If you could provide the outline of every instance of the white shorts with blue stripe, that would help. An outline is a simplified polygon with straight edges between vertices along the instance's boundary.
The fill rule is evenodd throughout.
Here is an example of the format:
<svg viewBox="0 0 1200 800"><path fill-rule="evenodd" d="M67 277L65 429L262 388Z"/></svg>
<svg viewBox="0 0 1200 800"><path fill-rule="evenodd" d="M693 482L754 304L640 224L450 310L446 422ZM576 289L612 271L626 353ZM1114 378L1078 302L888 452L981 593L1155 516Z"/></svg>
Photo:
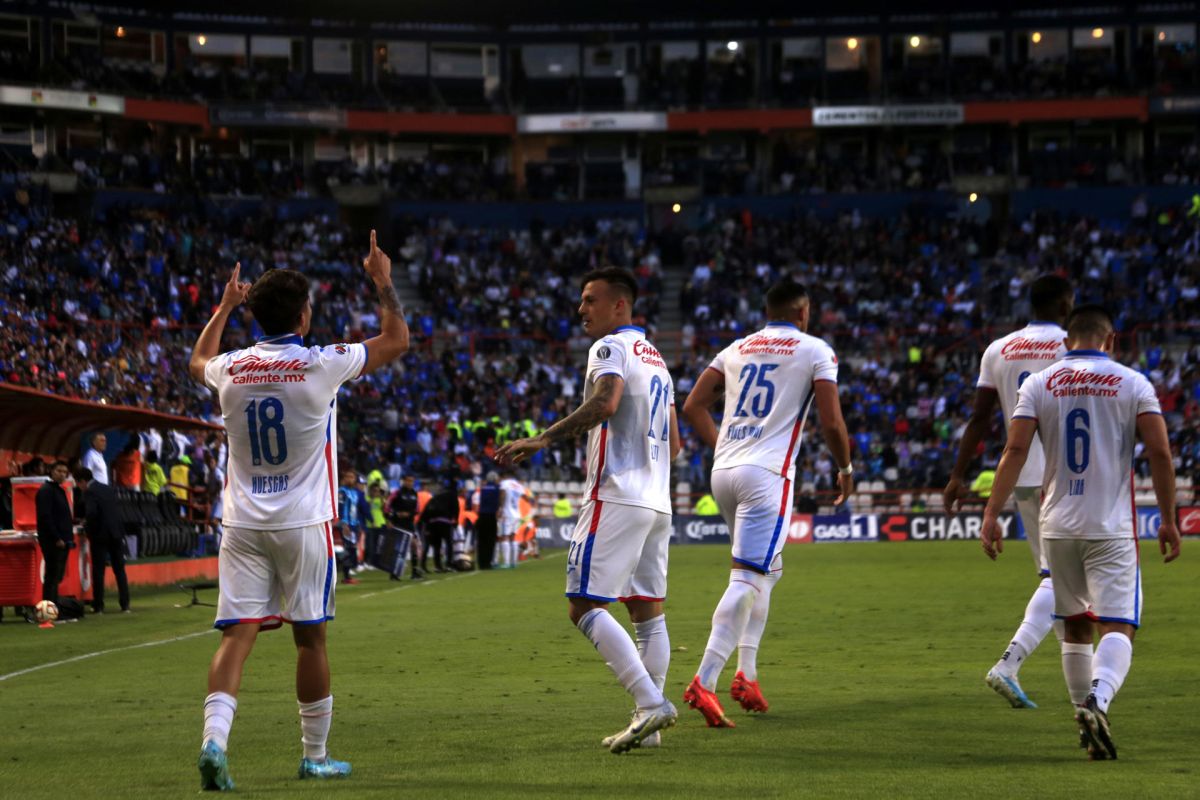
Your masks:
<svg viewBox="0 0 1200 800"><path fill-rule="evenodd" d="M645 507L588 499L581 508L568 555L566 593L568 598L584 598L601 602L633 600L661 601L666 598L668 549L672 533L671 515Z"/></svg>
<svg viewBox="0 0 1200 800"><path fill-rule="evenodd" d="M1139 626L1142 606L1142 592L1137 541L1130 536L1093 539L1043 537L1043 546L1053 578L1056 618L1086 617L1108 622L1120 622Z"/></svg>
<svg viewBox="0 0 1200 800"><path fill-rule="evenodd" d="M226 527L219 554L219 595L215 627L220 628L242 623L259 623L263 629L278 628L284 621L293 624L316 624L333 619L336 573L331 522L301 528L269 531Z"/></svg>
<svg viewBox="0 0 1200 800"><path fill-rule="evenodd" d="M778 473L756 465L741 465L713 471L711 482L713 495L731 532L733 561L764 573L771 570L773 561L781 553L787 538L793 507L794 486L792 482Z"/></svg>

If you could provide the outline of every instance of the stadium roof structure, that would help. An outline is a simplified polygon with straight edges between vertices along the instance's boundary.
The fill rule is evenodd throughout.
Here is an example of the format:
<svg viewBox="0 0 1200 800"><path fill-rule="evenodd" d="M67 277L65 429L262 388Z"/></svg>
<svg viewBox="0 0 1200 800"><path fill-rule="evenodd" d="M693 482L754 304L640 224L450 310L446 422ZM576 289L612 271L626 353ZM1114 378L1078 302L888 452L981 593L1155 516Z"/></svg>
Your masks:
<svg viewBox="0 0 1200 800"><path fill-rule="evenodd" d="M109 405L55 395L0 381L0 417L4 422L0 427L0 448L19 452L58 456L75 455L80 437L90 431L114 429L139 430L152 428L163 429L222 431L222 426L200 420L127 406Z"/></svg>
<svg viewBox="0 0 1200 800"><path fill-rule="evenodd" d="M944 0L907 0L900 4L878 0L843 0L835 5L811 0L743 0L734 6L724 3L698 3L692 0L574 0L564 3L548 3L543 0L506 0L482 4L474 0L307 0L242 0L234 6L217 6L197 0L96 0L92 2L57 1L52 7L81 14L121 11L190 19L231 20L241 16L280 20L314 19L368 24L435 25L484 25L502 29L514 26L581 26L590 23L693 21L731 23L756 18L785 20L852 21L855 16L906 17L925 14L985 18L1045 10L1096 9L1095 0L1009 0L1001 7L985 4L966 4ZM1125 0L1101 5L1104 12L1130 13L1138 3ZM24 0L24 5L39 5L31 0Z"/></svg>

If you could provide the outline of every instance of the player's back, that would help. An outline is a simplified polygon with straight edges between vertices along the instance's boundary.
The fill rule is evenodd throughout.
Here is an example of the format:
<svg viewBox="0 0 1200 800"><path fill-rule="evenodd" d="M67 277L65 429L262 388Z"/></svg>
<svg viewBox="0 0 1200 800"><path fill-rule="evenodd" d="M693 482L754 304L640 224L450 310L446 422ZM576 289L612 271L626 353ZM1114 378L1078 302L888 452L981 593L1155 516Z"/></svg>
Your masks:
<svg viewBox="0 0 1200 800"><path fill-rule="evenodd" d="M1021 390L1014 418L1035 418L1046 459L1041 525L1042 536L1053 538L1099 538L1132 535L1131 472L1138 415L1146 413L1161 413L1153 387L1141 374L1113 361L1101 351L1079 350L1068 352L1062 361L1030 377Z"/></svg>
<svg viewBox="0 0 1200 800"><path fill-rule="evenodd" d="M1032 321L1028 325L992 342L982 356L977 386L994 389L997 393L1006 430L1016 406L1018 390L1024 381L1032 374L1039 372L1061 359L1066 352L1064 341L1067 334L1057 323ZM1035 442L1030 451L1025 465L1018 480L1017 486L1036 486L1041 484L1044 465L1044 459L1040 443Z"/></svg>
<svg viewBox="0 0 1200 800"><path fill-rule="evenodd" d="M645 337L645 330L634 326L623 326L595 342L590 350L584 392L584 402L593 395L596 381L608 374L620 376L625 382L617 411L605 422L588 433L588 492L593 499L646 507L665 513L671 513L669 482L670 474L670 414L675 402L672 378L660 353Z"/></svg>
<svg viewBox="0 0 1200 800"><path fill-rule="evenodd" d="M820 380L837 381L837 359L829 345L820 339L807 334L791 323L773 322L757 332L734 342L719 354L708 367L724 375L725 406L713 463L713 471L744 465L761 466L790 480L793 476L796 450L807 414L812 404L815 382Z"/></svg>
<svg viewBox="0 0 1200 800"><path fill-rule="evenodd" d="M503 500L500 510L500 516L506 519L520 519L520 499L526 492L524 485L512 478L507 478L500 483L500 488L503 493Z"/></svg>
<svg viewBox="0 0 1200 800"><path fill-rule="evenodd" d="M210 360L204 373L207 385L218 392L229 443L229 463L224 510L226 526L265 530L296 528L320 523L336 517L336 394L342 383L360 375L366 361L366 347L360 344L304 347L300 336L270 337L251 347L222 354Z"/></svg>

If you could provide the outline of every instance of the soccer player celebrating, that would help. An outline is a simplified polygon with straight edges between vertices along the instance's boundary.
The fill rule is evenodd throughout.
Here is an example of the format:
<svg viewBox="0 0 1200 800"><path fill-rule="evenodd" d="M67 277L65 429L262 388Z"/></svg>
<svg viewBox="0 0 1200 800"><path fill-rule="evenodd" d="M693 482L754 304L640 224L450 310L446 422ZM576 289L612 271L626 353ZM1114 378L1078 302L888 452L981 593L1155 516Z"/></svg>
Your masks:
<svg viewBox="0 0 1200 800"><path fill-rule="evenodd" d="M711 481L712 493L731 531L732 553L730 581L712 617L712 628L699 670L684 693L684 700L703 715L709 727L735 727L726 717L715 692L717 681L735 646L739 650L738 670L730 688L732 697L748 711L767 712L768 704L760 691L756 668L757 653L767 620L771 590L782 574L782 551L791 517L796 452L806 417L815 397L825 441L839 467L839 505L851 494L853 485L849 441L837 393L837 358L827 343L807 334L810 306L805 287L786 278L768 291L766 300L767 326L722 350L697 380L684 405L683 414L705 444L715 449ZM708 409L724 395L724 415L719 432Z"/></svg>
<svg viewBox="0 0 1200 800"><path fill-rule="evenodd" d="M497 454L504 462L518 463L544 447L588 432L588 469L586 490L568 556L566 593L571 621L590 640L637 704L628 727L601 742L614 753L658 744L658 730L674 725L678 713L662 692L671 653L663 608L666 593L667 552L671 531L669 468L680 447L671 376L658 350L647 341L644 330L630 323L638 287L631 272L610 266L585 274L579 311L585 332L597 338L589 352L583 402L578 409L535 437L508 443ZM637 634L637 645L607 609L614 600L625 604Z"/></svg>
<svg viewBox="0 0 1200 800"><path fill-rule="evenodd" d="M199 768L203 790L231 790L234 786L227 767L226 749L242 673L259 631L290 623L297 652L297 692L304 753L299 769L300 778L326 778L350 775L350 764L329 758L325 752L333 705L326 648L326 621L334 618L335 567L331 522L335 517L336 467L336 397L341 384L391 363L408 349L409 333L391 278L390 259L378 247L372 230L370 253L362 263L376 287L381 307L381 334L363 343L304 347L312 316L307 278L287 268L268 271L253 285L239 281L240 263L235 267L218 308L197 341L189 364L190 375L218 393L228 435L229 463L224 501L225 532L219 555L220 592L215 626L222 631L222 640L210 665ZM266 336L252 347L217 355L227 318L245 300Z"/></svg>
<svg viewBox="0 0 1200 800"><path fill-rule="evenodd" d="M1066 279L1057 275L1044 275L1032 282L1030 289L1030 302L1035 319L1022 328L992 342L982 356L973 412L964 432L950 480L944 490L945 508L952 513L966 495L965 475L969 466L990 429L998 400L1007 428L1017 401L1017 391L1027 377L1060 360L1065 352L1063 324L1073 305L1073 289ZM1044 461L1040 442L1033 440L1026 464L1019 477L1014 491L1017 507L1040 581L1026 607L1023 620L1000 659L986 674L985 683L1016 708L1037 708L1020 687L1018 672L1023 663L1053 627L1061 642L1063 626L1053 620L1054 597L1051 579L1039 534L1038 520Z"/></svg>
<svg viewBox="0 0 1200 800"><path fill-rule="evenodd" d="M1067 323L1069 349L1063 361L1028 378L1021 387L981 531L982 547L992 560L1004 549L997 517L1019 478L1036 431L1045 454L1044 494L1039 523L1045 554L1052 574L1055 616L1064 621L1063 669L1082 745L1094 761L1118 757L1107 717L1109 706L1131 667L1133 636L1140 622L1142 595L1136 526L1132 506L1130 473L1136 433L1143 439L1162 522L1158 531L1159 549L1169 563L1181 553L1176 518L1174 471L1167 430L1153 386L1138 372L1110 360L1115 336L1110 314L1099 306L1082 306L1072 312ZM1093 619L1101 637L1093 653Z"/></svg>

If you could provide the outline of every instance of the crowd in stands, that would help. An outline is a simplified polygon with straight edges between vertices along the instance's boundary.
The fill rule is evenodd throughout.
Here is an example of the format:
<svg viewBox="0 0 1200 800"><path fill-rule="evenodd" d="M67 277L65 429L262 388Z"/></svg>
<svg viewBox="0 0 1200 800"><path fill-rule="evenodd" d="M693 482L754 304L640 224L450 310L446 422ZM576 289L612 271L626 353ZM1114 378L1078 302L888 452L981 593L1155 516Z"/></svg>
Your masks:
<svg viewBox="0 0 1200 800"><path fill-rule="evenodd" d="M635 269L644 291L637 318L655 334L661 306L679 302L684 322L681 342L657 341L674 361L677 389L684 394L718 348L762 323L762 292L786 274L809 285L813 297L812 332L829 340L841 357L840 392L862 477L897 488L943 484L970 407L979 353L988 340L1029 315L1025 287L1040 272L1062 269L1079 285L1079 301L1103 302L1118 311L1124 354L1150 375L1159 390L1183 471L1195 471L1200 460L1200 357L1195 320L1200 319L1200 242L1194 217L1136 207L1128 225L1118 230L1080 219L1038 215L1007 226L913 214L872 221L849 212L832 223L808 219L781 221L715 215L668 245L688 273L679 298L663 297L662 243L635 223L619 220L515 232L459 229L444 220L401 227L391 252L407 290L420 299L408 312L415 347L394 366L347 386L341 400L339 453L363 474L378 468L394 481L404 474L476 478L490 470L496 446L550 425L579 403L583 385L582 339L576 316L579 276L593 266L615 264ZM373 294L361 270L362 238L334 219L210 218L189 214L111 209L93 219L67 219L28 203L0 202L0 380L60 394L216 420L219 410L211 393L185 379L186 357L236 261L248 279L271 267L299 268L313 279L313 340L358 340L378 328ZM583 440L540 454L529 467L535 480L580 480L584 467ZM817 436L810 436L801 453L800 482L818 489L832 486L832 465ZM707 483L707 454L687 430L676 476L698 489ZM225 343L228 348L254 339L253 322L244 314L233 317ZM192 442L192 459L205 464L213 446Z"/></svg>

